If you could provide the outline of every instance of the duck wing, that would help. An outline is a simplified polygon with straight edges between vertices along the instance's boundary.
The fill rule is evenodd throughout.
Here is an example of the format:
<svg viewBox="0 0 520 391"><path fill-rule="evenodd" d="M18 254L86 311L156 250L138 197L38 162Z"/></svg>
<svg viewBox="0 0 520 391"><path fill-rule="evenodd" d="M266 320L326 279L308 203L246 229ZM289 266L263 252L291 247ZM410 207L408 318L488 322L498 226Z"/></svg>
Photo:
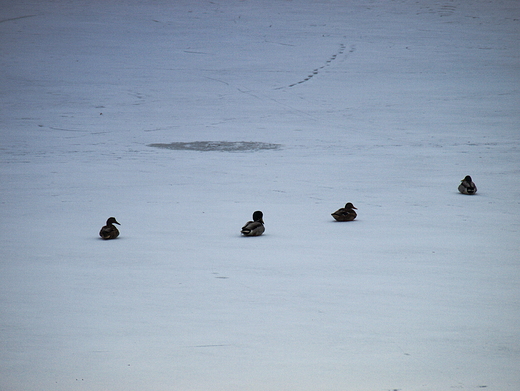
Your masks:
<svg viewBox="0 0 520 391"><path fill-rule="evenodd" d="M261 222L249 221L242 227L241 232L243 235L250 236L258 236L262 234L265 230L264 226Z"/></svg>
<svg viewBox="0 0 520 391"><path fill-rule="evenodd" d="M474 183L473 182L469 183L466 181L462 181L458 188L459 192L464 193L462 194L467 194L471 195L476 193L477 189Z"/></svg>
<svg viewBox="0 0 520 391"><path fill-rule="evenodd" d="M348 221L353 220L357 217L357 213L354 210L350 209L340 208L335 212L331 214L337 221Z"/></svg>
<svg viewBox="0 0 520 391"><path fill-rule="evenodd" d="M112 226L106 226L102 227L99 233L100 237L106 240L107 239L114 239L118 237L119 233L119 232L116 227Z"/></svg>

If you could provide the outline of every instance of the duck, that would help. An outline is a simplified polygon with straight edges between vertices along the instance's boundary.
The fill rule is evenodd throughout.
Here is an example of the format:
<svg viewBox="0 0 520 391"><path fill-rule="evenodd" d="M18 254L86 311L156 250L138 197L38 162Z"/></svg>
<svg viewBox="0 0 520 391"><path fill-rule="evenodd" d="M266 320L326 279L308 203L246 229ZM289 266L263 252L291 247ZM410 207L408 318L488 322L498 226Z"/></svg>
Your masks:
<svg viewBox="0 0 520 391"><path fill-rule="evenodd" d="M118 229L112 224L116 224L120 225L115 218L116 217L109 217L107 221L105 226L102 227L99 233L100 237L105 240L118 238L119 233Z"/></svg>
<svg viewBox="0 0 520 391"><path fill-rule="evenodd" d="M350 221L354 220L357 216L357 213L353 210L357 210L351 202L348 202L345 206L344 208L341 208L331 214L336 221Z"/></svg>
<svg viewBox="0 0 520 391"><path fill-rule="evenodd" d="M253 221L249 221L243 226L241 230L241 234L245 236L259 236L263 234L265 230L263 218L263 213L260 211L255 211L252 216Z"/></svg>
<svg viewBox="0 0 520 391"><path fill-rule="evenodd" d="M477 193L477 188L475 184L472 180L471 176L467 175L461 182L459 186L458 187L459 192L463 194L469 195L473 195Z"/></svg>

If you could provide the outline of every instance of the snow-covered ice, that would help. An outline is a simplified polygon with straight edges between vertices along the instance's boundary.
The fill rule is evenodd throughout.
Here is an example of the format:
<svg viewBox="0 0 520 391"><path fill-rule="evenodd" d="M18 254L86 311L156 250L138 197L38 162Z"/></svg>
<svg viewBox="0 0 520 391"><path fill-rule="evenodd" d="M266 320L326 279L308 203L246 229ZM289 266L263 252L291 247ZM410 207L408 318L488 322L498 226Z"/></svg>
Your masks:
<svg viewBox="0 0 520 391"><path fill-rule="evenodd" d="M514 0L282 1L3 0L0 7L0 178L0 390L5 391L46 390L315 391L462 390L517 391L520 385L520 128L520 3ZM266 234L255 238L240 237L240 229L256 209L264 212ZM347 223L335 223L330 214L350 200L358 209L358 219ZM110 215L121 223L119 239L104 242L96 235ZM457 187L464 175L471 175L480 190L474 197L458 194Z"/></svg>

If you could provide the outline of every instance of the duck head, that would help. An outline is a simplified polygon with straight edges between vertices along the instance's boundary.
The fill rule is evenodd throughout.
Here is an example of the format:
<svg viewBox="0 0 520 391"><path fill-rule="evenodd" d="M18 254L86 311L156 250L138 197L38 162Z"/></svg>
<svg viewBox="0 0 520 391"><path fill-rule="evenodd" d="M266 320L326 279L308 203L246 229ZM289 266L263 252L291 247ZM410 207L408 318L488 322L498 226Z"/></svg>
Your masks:
<svg viewBox="0 0 520 391"><path fill-rule="evenodd" d="M116 217L112 217L108 218L108 219L106 223L107 226L115 224L119 225L121 224L117 222L115 218Z"/></svg>
<svg viewBox="0 0 520 391"><path fill-rule="evenodd" d="M355 209L357 210L356 206L355 208L354 205L350 202L349 202L345 205L345 209Z"/></svg>
<svg viewBox="0 0 520 391"><path fill-rule="evenodd" d="M264 224L263 219L263 213L260 211L255 211L253 214L253 221L258 222L262 222L260 223Z"/></svg>

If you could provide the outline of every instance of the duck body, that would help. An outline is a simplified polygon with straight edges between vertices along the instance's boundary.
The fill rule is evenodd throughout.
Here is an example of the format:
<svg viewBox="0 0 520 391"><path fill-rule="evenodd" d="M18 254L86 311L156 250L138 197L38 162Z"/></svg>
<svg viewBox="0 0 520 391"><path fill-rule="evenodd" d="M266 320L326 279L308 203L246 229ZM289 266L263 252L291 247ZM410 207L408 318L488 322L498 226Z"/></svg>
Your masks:
<svg viewBox="0 0 520 391"><path fill-rule="evenodd" d="M255 211L253 214L253 221L249 221L243 226L241 230L241 234L245 236L259 236L263 234L265 230L263 219L263 213L260 211Z"/></svg>
<svg viewBox="0 0 520 391"><path fill-rule="evenodd" d="M105 226L102 227L99 233L100 237L105 240L118 238L119 233L118 229L112 224L116 224L120 225L120 223L118 223L114 217L110 217L107 221Z"/></svg>
<svg viewBox="0 0 520 391"><path fill-rule="evenodd" d="M471 177L468 175L462 180L460 185L458 187L459 192L463 194L469 195L473 195L477 193L477 188Z"/></svg>
<svg viewBox="0 0 520 391"><path fill-rule="evenodd" d="M357 217L357 213L353 210L358 209L353 206L354 205L350 202L346 204L344 208L341 208L331 214L333 218L337 221L352 221Z"/></svg>

